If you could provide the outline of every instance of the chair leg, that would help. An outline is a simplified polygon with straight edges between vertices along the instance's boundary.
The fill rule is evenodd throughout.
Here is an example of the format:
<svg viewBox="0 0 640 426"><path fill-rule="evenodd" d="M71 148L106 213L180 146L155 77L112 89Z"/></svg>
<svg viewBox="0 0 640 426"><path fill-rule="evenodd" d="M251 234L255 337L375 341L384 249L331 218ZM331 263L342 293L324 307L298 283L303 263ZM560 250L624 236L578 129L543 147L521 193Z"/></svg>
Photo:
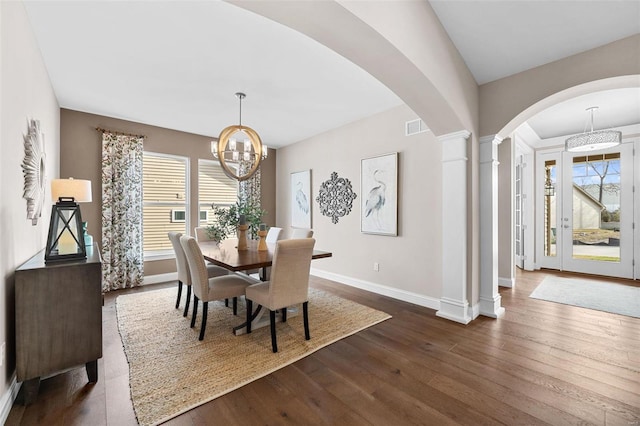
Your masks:
<svg viewBox="0 0 640 426"><path fill-rule="evenodd" d="M252 302L250 299L246 299L246 333L249 334L251 333L251 324L252 306Z"/></svg>
<svg viewBox="0 0 640 426"><path fill-rule="evenodd" d="M233 297L233 315L237 315L237 297Z"/></svg>
<svg viewBox="0 0 640 426"><path fill-rule="evenodd" d="M305 334L305 338L306 340L310 340L309 326L308 315L308 302L304 302L303 305L303 318Z"/></svg>
<svg viewBox="0 0 640 426"><path fill-rule="evenodd" d="M197 296L194 294L194 301L192 317L190 327L193 328L194 328L196 319L198 303L199 300Z"/></svg>
<svg viewBox="0 0 640 426"><path fill-rule="evenodd" d="M275 315L275 311L270 310L270 327L271 331L272 349L273 353L277 353L278 351L277 347L276 334L276 326Z"/></svg>
<svg viewBox="0 0 640 426"><path fill-rule="evenodd" d="M229 302L228 298L225 298L225 307L228 307L229 306Z"/></svg>
<svg viewBox="0 0 640 426"><path fill-rule="evenodd" d="M287 307L285 307L281 309L282 311L282 322L286 322L287 320Z"/></svg>
<svg viewBox="0 0 640 426"><path fill-rule="evenodd" d="M182 291L182 285L183 285L182 281L178 280L178 291L176 303L175 308L178 309L180 303Z"/></svg>
<svg viewBox="0 0 640 426"><path fill-rule="evenodd" d="M183 313L183 317L185 317L187 316L190 304L191 296L191 285L187 286L187 291L185 304L185 308Z"/></svg>
<svg viewBox="0 0 640 426"><path fill-rule="evenodd" d="M206 326L208 309L208 302L203 302L202 322L201 327L199 338L201 342L204 338Z"/></svg>

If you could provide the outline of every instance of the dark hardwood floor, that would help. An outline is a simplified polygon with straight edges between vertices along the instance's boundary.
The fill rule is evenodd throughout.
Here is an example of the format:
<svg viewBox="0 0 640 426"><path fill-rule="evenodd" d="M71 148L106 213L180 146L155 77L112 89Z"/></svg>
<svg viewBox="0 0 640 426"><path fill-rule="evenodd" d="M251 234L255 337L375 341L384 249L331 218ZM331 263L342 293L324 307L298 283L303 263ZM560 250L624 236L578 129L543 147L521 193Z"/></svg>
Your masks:
<svg viewBox="0 0 640 426"><path fill-rule="evenodd" d="M506 316L499 320L481 317L466 326L438 318L431 310L313 277L311 285L392 314L393 318L333 344L289 366L169 421L167 425L242 425L279 424L400 425L495 424L518 425L640 425L640 319L530 299L529 295L549 272L518 272L516 289L500 289ZM104 299L104 356L99 362L100 379L96 385L87 385L84 367L43 380L37 402L31 406L13 405L7 425L135 425L136 421L129 396L127 364L116 325L114 297L120 294L159 288L155 286L109 294Z"/></svg>

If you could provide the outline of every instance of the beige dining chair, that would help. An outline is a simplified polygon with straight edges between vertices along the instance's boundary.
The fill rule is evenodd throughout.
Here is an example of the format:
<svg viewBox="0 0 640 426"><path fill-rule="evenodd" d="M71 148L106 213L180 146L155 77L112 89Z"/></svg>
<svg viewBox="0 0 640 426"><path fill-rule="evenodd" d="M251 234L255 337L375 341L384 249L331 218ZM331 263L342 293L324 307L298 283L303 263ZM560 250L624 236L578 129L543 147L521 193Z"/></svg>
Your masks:
<svg viewBox="0 0 640 426"><path fill-rule="evenodd" d="M282 238L282 228L276 227L270 227L268 231L267 235L265 239L267 243L274 243L280 239Z"/></svg>
<svg viewBox="0 0 640 426"><path fill-rule="evenodd" d="M199 226L201 227L196 227L194 228L194 232L195 238L198 243L212 241L216 241L215 239L210 237L207 231L207 227ZM207 268L210 265L214 265L208 261L206 261ZM228 306L228 299L225 299L225 306L229 307Z"/></svg>
<svg viewBox="0 0 640 426"><path fill-rule="evenodd" d="M295 239L281 240L277 242L273 258L271 276L269 281L252 285L246 288L247 320L246 332L251 334L251 321L253 301L269 310L272 345L272 349L274 353L278 351L277 347L275 317L276 310L282 310L282 321L286 322L287 307L302 303L303 311L303 320L306 340L310 339L308 319L308 294L310 267L315 239L311 238Z"/></svg>
<svg viewBox="0 0 640 426"><path fill-rule="evenodd" d="M292 228L289 239L313 238L314 231L310 229L304 228Z"/></svg>
<svg viewBox="0 0 640 426"><path fill-rule="evenodd" d="M179 308L183 284L187 286L187 292L183 317L187 316L190 303L192 282L189 269L184 251L180 243L180 238L182 234L178 232L169 232L168 235L174 250L178 277L178 293L176 303L176 309ZM209 263L206 267L208 277L212 277L228 275L229 271L226 269Z"/></svg>
<svg viewBox="0 0 640 426"><path fill-rule="evenodd" d="M202 322L199 336L199 340L204 340L208 310L208 303L211 301L233 298L233 314L237 315L237 298L245 294L245 288L255 281L250 281L237 274L232 274L210 278L207 276L207 269L202 252L195 238L188 236L181 236L180 242L185 254L190 272L194 296L194 302L191 323L192 329L195 325L199 299L203 302Z"/></svg>
<svg viewBox="0 0 640 426"><path fill-rule="evenodd" d="M282 228L276 227L270 227L265 240L268 243L274 243L282 238L283 236ZM245 271L246 274L250 276L258 276L261 281L267 281L269 274L268 270L271 268L261 268L259 269L254 269Z"/></svg>
<svg viewBox="0 0 640 426"><path fill-rule="evenodd" d="M199 227L195 227L194 230L195 238L197 242L214 241L216 241L212 238L208 236L207 227L201 226Z"/></svg>

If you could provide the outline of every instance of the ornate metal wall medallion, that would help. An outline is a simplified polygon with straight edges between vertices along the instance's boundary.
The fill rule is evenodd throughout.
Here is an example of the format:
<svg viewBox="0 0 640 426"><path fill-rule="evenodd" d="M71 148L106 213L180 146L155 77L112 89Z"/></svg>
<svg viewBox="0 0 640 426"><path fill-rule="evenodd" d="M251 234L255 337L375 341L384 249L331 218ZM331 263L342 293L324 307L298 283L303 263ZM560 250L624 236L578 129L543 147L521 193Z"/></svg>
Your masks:
<svg viewBox="0 0 640 426"><path fill-rule="evenodd" d="M22 163L22 167L24 176L24 189L23 196L27 201L27 218L32 220L32 225L36 225L41 214L44 202L45 192L45 163L44 140L40 130L40 122L37 120L30 120L28 132L24 137L25 153L25 157Z"/></svg>
<svg viewBox="0 0 640 426"><path fill-rule="evenodd" d="M319 204L321 213L326 216L331 217L334 224L338 223L340 217L348 215L351 211L353 203L357 196L353 191L351 182L345 178L339 178L337 172L332 172L330 179L322 183L320 187L319 194L315 199Z"/></svg>

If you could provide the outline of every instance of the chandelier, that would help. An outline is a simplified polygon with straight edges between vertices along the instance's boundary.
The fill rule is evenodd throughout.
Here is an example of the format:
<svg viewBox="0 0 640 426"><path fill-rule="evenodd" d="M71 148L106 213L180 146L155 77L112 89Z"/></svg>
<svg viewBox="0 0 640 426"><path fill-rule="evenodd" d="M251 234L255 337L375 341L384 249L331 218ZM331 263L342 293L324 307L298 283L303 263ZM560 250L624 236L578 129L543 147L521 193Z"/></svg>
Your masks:
<svg viewBox="0 0 640 426"><path fill-rule="evenodd" d="M619 145L621 142L622 135L620 131L608 130L593 131L594 118L593 120L594 112L599 107L595 106L586 109L590 114L590 131L586 132L586 124L585 127L585 132L568 138L565 143L565 150L571 152L582 152L603 149L613 147Z"/></svg>
<svg viewBox="0 0 640 426"><path fill-rule="evenodd" d="M217 141L211 141L211 151L214 157L218 159L225 173L230 177L239 181L243 181L248 179L255 174L259 167L261 160L267 158L268 147L262 144L260 137L253 129L242 125L242 100L247 96L243 93L239 92L234 94L239 100L239 124L229 126L223 129L220 134Z"/></svg>

